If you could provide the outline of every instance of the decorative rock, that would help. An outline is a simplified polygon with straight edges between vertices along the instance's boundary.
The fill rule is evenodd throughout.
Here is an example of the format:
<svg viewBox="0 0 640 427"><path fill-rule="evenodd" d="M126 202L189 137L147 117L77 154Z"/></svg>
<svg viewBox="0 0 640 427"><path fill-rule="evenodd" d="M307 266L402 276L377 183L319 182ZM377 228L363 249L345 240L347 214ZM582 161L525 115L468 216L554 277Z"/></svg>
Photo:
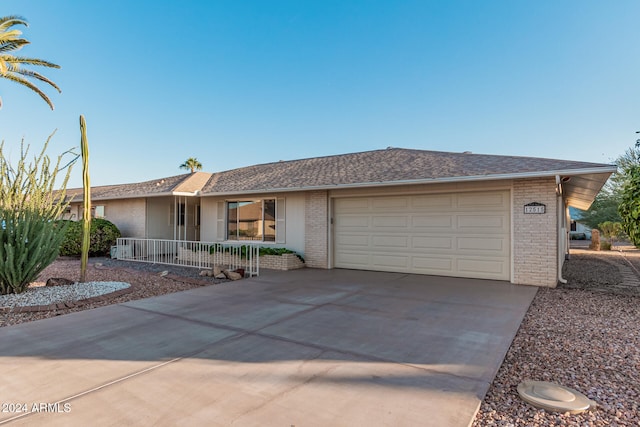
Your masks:
<svg viewBox="0 0 640 427"><path fill-rule="evenodd" d="M225 269L226 270L222 270L222 272L226 277L227 278L231 280L238 280L244 278L239 273L231 271L229 271Z"/></svg>
<svg viewBox="0 0 640 427"><path fill-rule="evenodd" d="M216 265L213 268L213 276L217 278L222 274L223 274L223 270L220 266Z"/></svg>
<svg viewBox="0 0 640 427"><path fill-rule="evenodd" d="M161 277L164 277L168 275L170 273L166 270L159 273L160 278Z"/></svg>
<svg viewBox="0 0 640 427"><path fill-rule="evenodd" d="M73 285L75 282L65 278L49 278L46 283L46 286L60 286Z"/></svg>
<svg viewBox="0 0 640 427"><path fill-rule="evenodd" d="M214 276L214 278L219 279L225 279L228 277L222 272L219 274Z"/></svg>
<svg viewBox="0 0 640 427"><path fill-rule="evenodd" d="M212 272L208 270L202 270L199 272L199 276L204 277L211 277L211 274Z"/></svg>
<svg viewBox="0 0 640 427"><path fill-rule="evenodd" d="M244 277L240 274L236 272L229 272L225 275L231 280L239 280L243 278Z"/></svg>

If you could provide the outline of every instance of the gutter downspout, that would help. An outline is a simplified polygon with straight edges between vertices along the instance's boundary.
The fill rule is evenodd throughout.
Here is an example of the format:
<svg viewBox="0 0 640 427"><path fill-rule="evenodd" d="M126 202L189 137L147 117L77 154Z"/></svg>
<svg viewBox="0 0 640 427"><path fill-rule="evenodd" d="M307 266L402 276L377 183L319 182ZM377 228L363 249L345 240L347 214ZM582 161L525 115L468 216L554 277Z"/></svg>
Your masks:
<svg viewBox="0 0 640 427"><path fill-rule="evenodd" d="M555 175L556 182L557 208L557 218L558 222L557 229L557 245L558 249L557 270L557 279L559 283L566 284L567 280L562 277L562 261L565 256L565 249L562 243L566 244L566 237L562 226L564 222L565 212L563 200L562 181L560 175Z"/></svg>

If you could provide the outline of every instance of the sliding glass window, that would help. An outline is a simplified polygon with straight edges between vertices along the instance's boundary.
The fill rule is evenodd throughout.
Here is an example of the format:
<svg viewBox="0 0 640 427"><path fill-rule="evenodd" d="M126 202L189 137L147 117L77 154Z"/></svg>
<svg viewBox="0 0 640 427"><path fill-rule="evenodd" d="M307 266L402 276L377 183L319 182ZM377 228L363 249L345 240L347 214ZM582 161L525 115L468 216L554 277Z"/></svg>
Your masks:
<svg viewBox="0 0 640 427"><path fill-rule="evenodd" d="M227 240L275 241L276 233L276 203L275 199L263 199L265 200L241 201L231 201L227 202Z"/></svg>

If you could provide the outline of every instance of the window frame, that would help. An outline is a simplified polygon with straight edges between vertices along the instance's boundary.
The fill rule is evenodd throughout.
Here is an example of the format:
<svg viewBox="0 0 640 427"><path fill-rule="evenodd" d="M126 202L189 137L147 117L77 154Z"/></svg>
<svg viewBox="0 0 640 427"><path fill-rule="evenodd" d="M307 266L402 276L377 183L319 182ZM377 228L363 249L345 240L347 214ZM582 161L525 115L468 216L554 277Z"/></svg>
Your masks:
<svg viewBox="0 0 640 427"><path fill-rule="evenodd" d="M278 234L277 232L278 222L277 218L278 206L278 198L274 197L264 197L262 198L242 198L224 201L224 240L232 242L259 242L267 244L276 243ZM248 238L250 239L241 239L240 232L241 228L240 225L242 218L240 214L240 209L243 203L257 203L260 202L260 218L256 220L259 221L261 225L259 232L260 239ZM265 208L268 202L273 202L273 232L269 234L265 233L267 225L265 218ZM236 207L235 223L236 225L235 232L235 236L230 236L230 208L234 203ZM268 236L273 236L269 241L264 239Z"/></svg>

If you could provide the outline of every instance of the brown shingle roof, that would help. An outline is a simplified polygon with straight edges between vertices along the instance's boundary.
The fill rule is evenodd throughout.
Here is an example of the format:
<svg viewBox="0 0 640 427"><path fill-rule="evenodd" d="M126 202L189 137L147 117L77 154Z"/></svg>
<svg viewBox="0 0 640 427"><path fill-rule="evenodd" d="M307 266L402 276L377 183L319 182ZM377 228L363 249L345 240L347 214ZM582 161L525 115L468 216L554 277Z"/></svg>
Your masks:
<svg viewBox="0 0 640 427"><path fill-rule="evenodd" d="M202 194L257 192L361 184L391 183L395 182L479 177L575 170L604 169L612 167L603 164L540 158L441 152L395 148L380 150L263 164L231 170L214 174L202 190Z"/></svg>
<svg viewBox="0 0 640 427"><path fill-rule="evenodd" d="M211 177L211 173L199 172L195 172L138 183L91 187L91 200L102 200L169 195L175 192L194 192L200 189ZM73 196L73 202L80 201L83 199L83 188L67 189L67 199Z"/></svg>

